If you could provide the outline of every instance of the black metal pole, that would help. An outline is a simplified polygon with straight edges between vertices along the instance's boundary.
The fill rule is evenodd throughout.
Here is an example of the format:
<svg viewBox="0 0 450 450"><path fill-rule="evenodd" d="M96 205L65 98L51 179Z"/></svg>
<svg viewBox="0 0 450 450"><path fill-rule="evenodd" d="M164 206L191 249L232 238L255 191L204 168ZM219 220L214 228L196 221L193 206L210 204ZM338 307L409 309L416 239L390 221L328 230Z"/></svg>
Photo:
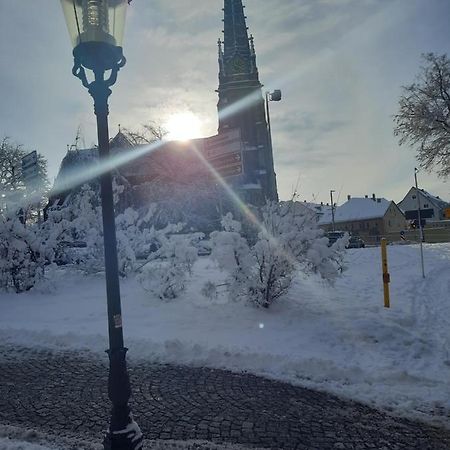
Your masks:
<svg viewBox="0 0 450 450"><path fill-rule="evenodd" d="M137 450L142 448L143 436L138 426L133 420L128 403L131 395L131 388L126 363L126 354L127 350L124 346L123 337L118 260L111 170L107 170L100 176L104 243L109 339L109 367L108 394L112 404L110 426L104 441L104 450ZM104 80L104 71L97 71L95 75L95 81L89 85L89 91L94 100L95 112L97 119L99 160L107 166L109 157L108 101L111 91L108 85Z"/></svg>
<svg viewBox="0 0 450 450"><path fill-rule="evenodd" d="M333 193L335 192L334 190L330 190L331 203L332 221L332 230L334 233L335 229L335 211L334 206Z"/></svg>
<svg viewBox="0 0 450 450"><path fill-rule="evenodd" d="M417 174L418 170L416 167L414 170L415 183L417 200L417 210L418 222L420 233L420 245L421 261L422 277L425 278L424 260L423 251L423 243L425 242L424 233L422 225L421 210L420 196L420 192L418 187L418 183Z"/></svg>
<svg viewBox="0 0 450 450"><path fill-rule="evenodd" d="M277 191L276 180L276 175L274 170L273 151L273 145L271 127L270 110L269 106L270 98L270 93L267 91L265 94L265 101L267 121L267 126L269 149L269 164L270 168L269 179L270 189L273 196L272 201L278 202L279 200Z"/></svg>

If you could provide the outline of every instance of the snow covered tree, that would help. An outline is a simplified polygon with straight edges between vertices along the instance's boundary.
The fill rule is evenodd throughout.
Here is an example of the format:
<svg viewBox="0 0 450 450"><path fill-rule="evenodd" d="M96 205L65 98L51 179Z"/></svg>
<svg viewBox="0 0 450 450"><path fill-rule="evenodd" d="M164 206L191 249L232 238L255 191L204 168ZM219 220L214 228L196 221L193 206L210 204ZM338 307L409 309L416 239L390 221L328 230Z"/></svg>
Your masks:
<svg viewBox="0 0 450 450"><path fill-rule="evenodd" d="M395 135L400 137L400 145L408 143L417 149L417 158L421 166L428 170L435 169L440 176L446 177L450 175L450 61L447 55L438 55L430 53L423 55L425 64L422 68L416 82L403 88L403 93L399 102L399 111L395 118Z"/></svg>
<svg viewBox="0 0 450 450"><path fill-rule="evenodd" d="M43 227L47 235L53 235L57 242L56 260L64 264L74 264L89 273L97 272L103 269L104 265L103 235L102 229L100 199L96 190L91 186L86 184L67 198L65 204L61 206L50 207L47 212L48 217Z"/></svg>
<svg viewBox="0 0 450 450"><path fill-rule="evenodd" d="M288 291L296 274L300 270L306 273L317 273L330 282L339 274L343 267L343 251L345 247L345 240L338 241L332 247L328 247L328 241L322 230L318 228L315 214L299 203L291 201L280 203L271 202L262 208L257 241L250 245L241 234L241 226L228 215L223 220L224 231L212 232L213 255L220 267L228 272L229 294L235 299L243 298L258 306L267 308Z"/></svg>
<svg viewBox="0 0 450 450"><path fill-rule="evenodd" d="M136 188L136 193L139 198L141 203L146 203L155 202L156 208L154 218L156 227L164 227L170 223L177 223L181 222L185 224L186 229L201 232L208 233L219 228L220 222L220 216L219 212L220 206L220 193L210 181L200 179L184 184L169 181L165 182L160 182L146 183ZM227 203L223 201L224 209Z"/></svg>
<svg viewBox="0 0 450 450"><path fill-rule="evenodd" d="M32 288L38 281L44 277L46 265L53 260L55 243L52 239L45 238L42 234L38 224L25 225L20 216L19 210L15 211L8 210L0 213L0 289L5 290L14 289L16 293L24 292Z"/></svg>
<svg viewBox="0 0 450 450"><path fill-rule="evenodd" d="M26 186L22 177L22 159L28 152L24 150L22 146L13 142L7 137L3 137L0 143L0 211L8 208L13 211L22 208L21 214L24 220L35 220L38 212L42 209L44 199L49 187L47 175L47 161L42 155L38 154L37 169L38 175L32 186Z"/></svg>
<svg viewBox="0 0 450 450"><path fill-rule="evenodd" d="M192 274L192 267L197 259L197 248L193 245L203 236L199 233L184 235L170 234L171 229L181 231L183 224L177 225L170 225L163 230L153 230L159 242L160 246L156 256L153 261L143 267L139 279L144 288L163 300L171 300L177 298L181 292L185 290L187 277Z"/></svg>
<svg viewBox="0 0 450 450"><path fill-rule="evenodd" d="M0 143L0 191L5 194L19 190L24 190L25 186L22 180L22 158L28 153L20 144L14 143L7 137L3 137ZM38 176L35 189L44 191L48 188L47 167L47 161L42 155L38 154Z"/></svg>

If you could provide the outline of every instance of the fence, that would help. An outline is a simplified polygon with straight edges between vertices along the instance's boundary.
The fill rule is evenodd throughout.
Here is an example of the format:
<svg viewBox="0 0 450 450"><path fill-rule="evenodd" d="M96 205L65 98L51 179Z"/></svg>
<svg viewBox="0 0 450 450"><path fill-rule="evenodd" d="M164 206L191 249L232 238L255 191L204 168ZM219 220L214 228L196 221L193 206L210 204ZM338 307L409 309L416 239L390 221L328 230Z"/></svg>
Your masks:
<svg viewBox="0 0 450 450"><path fill-rule="evenodd" d="M429 228L425 227L423 231L426 244L427 243L437 243L450 242L450 228L446 227L435 227ZM380 245L381 238L385 237L388 241L390 243L394 242L398 243L403 241L401 238L399 231L395 233L388 233L383 236L364 236L363 238L367 245ZM404 237L405 237L404 242L413 242L417 243L420 242L420 232L417 228L417 230L411 230L405 231Z"/></svg>

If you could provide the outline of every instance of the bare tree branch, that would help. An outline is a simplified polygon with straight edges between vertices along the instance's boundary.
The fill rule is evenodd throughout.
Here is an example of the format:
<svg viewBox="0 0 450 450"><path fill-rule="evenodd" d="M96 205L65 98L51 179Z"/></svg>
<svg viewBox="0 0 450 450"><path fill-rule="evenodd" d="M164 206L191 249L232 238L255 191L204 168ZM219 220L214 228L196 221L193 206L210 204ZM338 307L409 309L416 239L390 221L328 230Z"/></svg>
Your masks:
<svg viewBox="0 0 450 450"><path fill-rule="evenodd" d="M399 100L399 112L394 117L394 134L399 137L399 145L408 144L416 149L416 156L421 166L429 170L435 170L440 176L447 177L450 173L450 61L446 55L437 55L430 53L422 56L425 63L422 67L416 82L403 88L403 94Z"/></svg>

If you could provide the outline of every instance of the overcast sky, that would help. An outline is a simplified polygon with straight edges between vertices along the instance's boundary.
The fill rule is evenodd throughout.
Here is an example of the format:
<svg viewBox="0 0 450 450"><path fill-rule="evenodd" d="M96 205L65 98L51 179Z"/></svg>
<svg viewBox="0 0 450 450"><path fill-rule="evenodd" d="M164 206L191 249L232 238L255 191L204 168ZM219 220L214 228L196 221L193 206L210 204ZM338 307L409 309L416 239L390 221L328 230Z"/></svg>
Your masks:
<svg viewBox="0 0 450 450"><path fill-rule="evenodd" d="M448 53L450 42L450 0L245 0L248 25L255 38L261 82L269 89L282 88L284 96L282 103L271 103L275 163L281 199L287 199L298 182L301 200L328 201L330 188L340 193L340 204L349 193L356 197L373 193L397 201L401 200L413 183L414 151L399 146L393 135L392 115L396 113L400 87L413 81L420 65L420 55L424 52ZM223 0L134 0L130 9L124 48L129 63L120 73L111 99L110 134L117 133L117 123L133 128L149 120L164 122L174 112L190 111L202 119L202 136L214 135L217 128L217 39L221 34ZM0 0L0 27L2 34L0 45L0 135L8 135L29 149L36 149L48 158L51 178L55 176L68 144L73 143L77 128L81 125L86 146L94 145L96 137L95 124L90 95L71 74L72 62L71 50L59 0ZM450 184L424 172L420 177L421 187L450 200Z"/></svg>

